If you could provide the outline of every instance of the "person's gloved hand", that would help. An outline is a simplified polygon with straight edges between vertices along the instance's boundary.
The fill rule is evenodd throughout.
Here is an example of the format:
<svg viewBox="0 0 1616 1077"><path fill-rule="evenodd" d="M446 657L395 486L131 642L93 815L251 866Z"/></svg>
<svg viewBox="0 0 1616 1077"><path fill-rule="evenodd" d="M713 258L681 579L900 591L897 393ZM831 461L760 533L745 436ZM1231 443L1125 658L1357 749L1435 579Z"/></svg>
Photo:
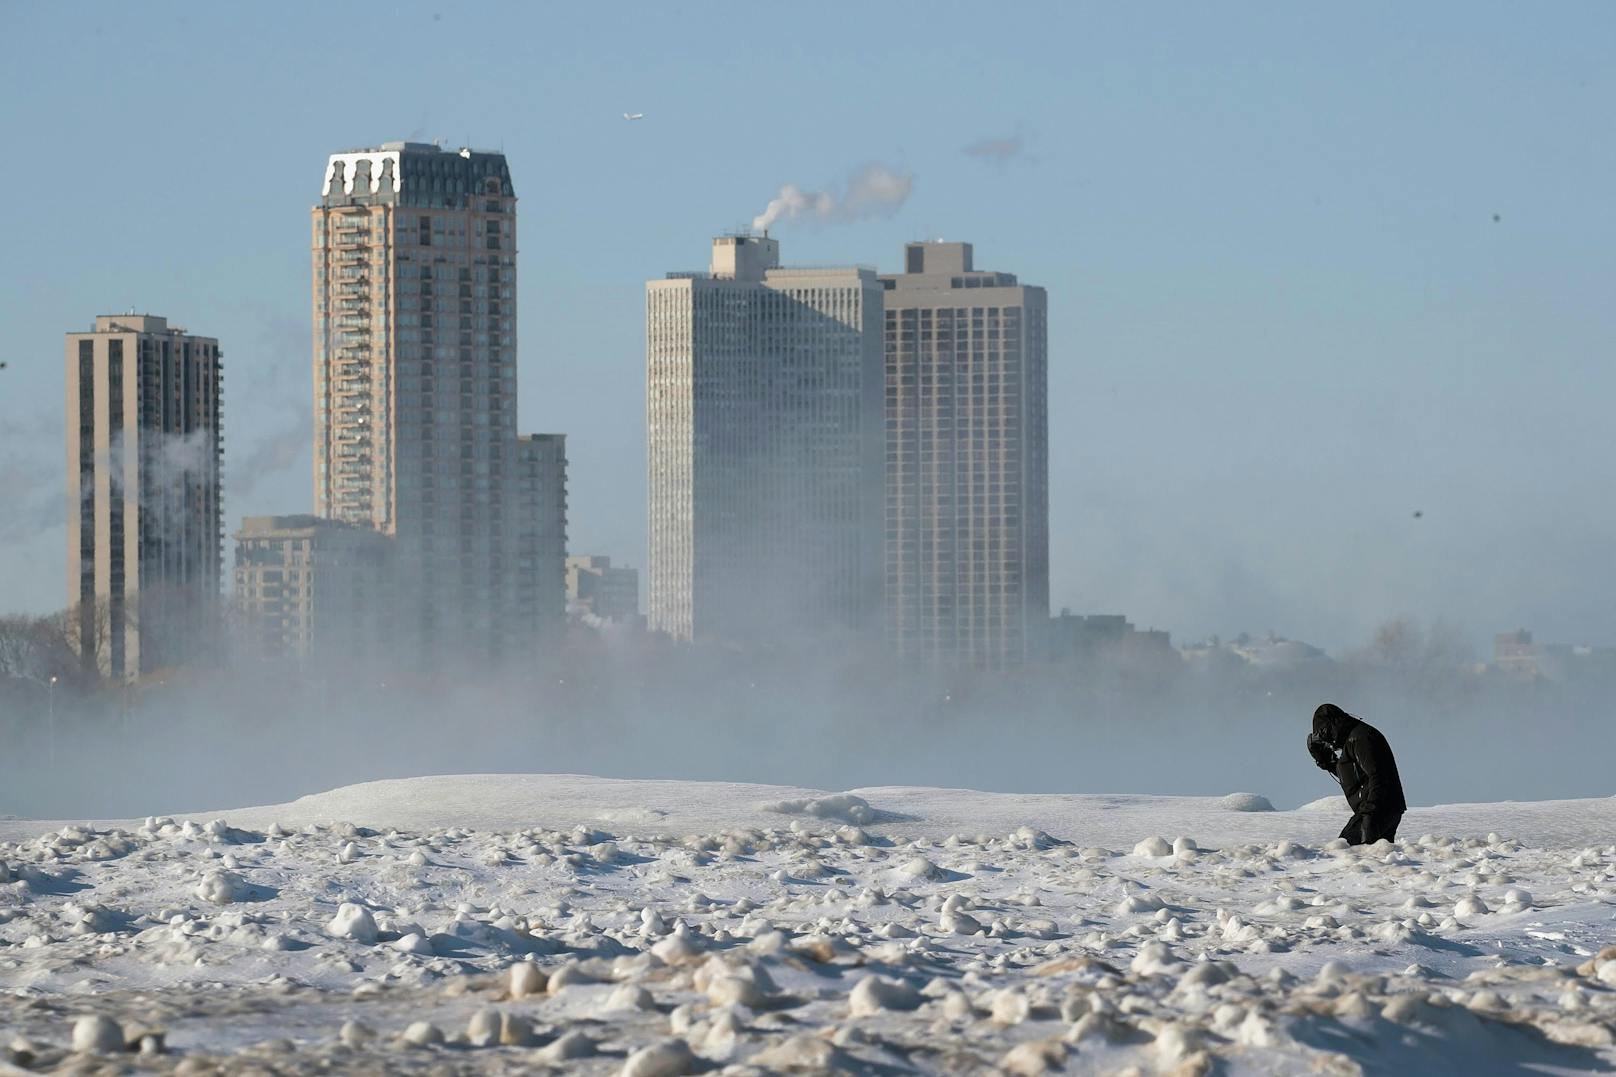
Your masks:
<svg viewBox="0 0 1616 1077"><path fill-rule="evenodd" d="M1337 759L1334 750L1322 739L1315 734L1310 733L1307 738L1307 749L1318 767L1333 774L1337 767Z"/></svg>

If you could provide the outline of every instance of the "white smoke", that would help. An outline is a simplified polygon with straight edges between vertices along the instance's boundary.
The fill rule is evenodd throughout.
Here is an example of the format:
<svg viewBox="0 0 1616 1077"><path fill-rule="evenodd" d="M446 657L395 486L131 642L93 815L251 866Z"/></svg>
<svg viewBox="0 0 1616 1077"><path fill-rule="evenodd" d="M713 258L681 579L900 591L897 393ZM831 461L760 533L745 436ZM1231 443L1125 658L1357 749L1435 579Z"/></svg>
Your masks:
<svg viewBox="0 0 1616 1077"><path fill-rule="evenodd" d="M753 230L764 231L779 221L806 218L823 223L846 222L877 215L891 215L908 199L913 187L913 175L879 164L871 164L860 169L849 178L842 193L832 190L810 191L793 184L784 184L779 193L753 221Z"/></svg>
<svg viewBox="0 0 1616 1077"><path fill-rule="evenodd" d="M112 487L127 496L137 491L125 492L127 453L137 449L143 454L138 466L142 480L149 489L179 491L190 482L211 480L216 471L214 434L210 429L200 428L188 434L148 430L139 438L124 430L117 431L110 437L108 446L95 450L95 468L106 474Z"/></svg>

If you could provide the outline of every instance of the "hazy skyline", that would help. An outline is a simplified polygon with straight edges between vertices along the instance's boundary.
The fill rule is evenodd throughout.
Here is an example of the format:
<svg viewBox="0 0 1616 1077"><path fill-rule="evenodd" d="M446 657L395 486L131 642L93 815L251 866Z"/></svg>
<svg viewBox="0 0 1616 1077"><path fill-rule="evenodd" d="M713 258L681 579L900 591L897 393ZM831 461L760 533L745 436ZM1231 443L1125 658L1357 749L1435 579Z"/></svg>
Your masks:
<svg viewBox="0 0 1616 1077"><path fill-rule="evenodd" d="M243 9L7 6L0 112L12 139L0 310L6 330L0 382L0 611L57 609L66 603L62 361L64 334L131 306L219 340L224 359L225 517L311 511L309 215L328 153L405 137L504 150L523 218L519 297L522 426L569 435L570 550L645 569L644 280L672 267L697 267L711 235L748 223L786 188L840 192L872 165L909 186L874 213L787 216L774 227L786 263L860 263L896 271L905 240L942 237L974 242L979 265L1046 286L1050 306L1051 604L1172 629L1176 639L1270 629L1340 649L1394 614L1455 622L1474 640L1523 624L1543 639L1616 642L1616 460L1604 415L1616 385L1612 180L1616 151L1603 134L1616 80L1606 58L1616 10L1575 3L1528 14L1500 3L1301 9L1280 5L1140 10L1070 5L1025 6L1014 19L984 19L981 7L771 9L742 5L622 10L482 5L472 13L401 2L383 19L347 24L339 47L315 6Z"/></svg>

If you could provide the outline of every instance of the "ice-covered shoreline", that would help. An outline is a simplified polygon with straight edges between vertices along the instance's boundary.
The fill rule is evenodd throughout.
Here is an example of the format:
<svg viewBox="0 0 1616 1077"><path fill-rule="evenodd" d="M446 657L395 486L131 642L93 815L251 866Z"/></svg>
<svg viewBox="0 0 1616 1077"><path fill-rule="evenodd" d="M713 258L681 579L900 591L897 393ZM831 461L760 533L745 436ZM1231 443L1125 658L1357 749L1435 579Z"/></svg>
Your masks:
<svg viewBox="0 0 1616 1077"><path fill-rule="evenodd" d="M205 1071L208 1064L283 1072L512 1072L552 1065L589 1073L966 1072L1363 1073L1608 1073L1616 1057L1616 799L1415 808L1396 843L1354 850L1333 839L1343 817L1328 804L1271 812L1258 797L1037 796L898 787L833 792L731 783L624 781L569 775L465 775L366 783L279 805L114 823L0 822L0 993L0 1064L40 1068L127 1043L136 1069Z"/></svg>
<svg viewBox="0 0 1616 1077"><path fill-rule="evenodd" d="M1203 832L1212 840L1326 840L1338 832L1348 813L1343 800L1335 811L1314 803L1278 812L1233 810L1225 797L1135 794L1009 793L907 786L885 786L836 791L736 782L606 778L571 774L465 774L379 780L306 796L283 804L184 812L155 802L151 809L179 818L224 819L241 826L302 825L346 822L377 828L502 830L610 825L651 832L691 833L738 826L767 826L779 823L780 813L765 810L770 805L852 794L876 806L883 814L868 825L879 831L926 837L1033 826L1077 840L1120 843L1141 826ZM1531 844L1577 844L1589 832L1616 833L1616 796L1567 800L1455 804L1412 808L1399 831L1404 838L1428 832L1464 837L1504 832ZM60 820L2 819L0 841L23 841L66 825L82 823L102 828L139 826L140 819Z"/></svg>

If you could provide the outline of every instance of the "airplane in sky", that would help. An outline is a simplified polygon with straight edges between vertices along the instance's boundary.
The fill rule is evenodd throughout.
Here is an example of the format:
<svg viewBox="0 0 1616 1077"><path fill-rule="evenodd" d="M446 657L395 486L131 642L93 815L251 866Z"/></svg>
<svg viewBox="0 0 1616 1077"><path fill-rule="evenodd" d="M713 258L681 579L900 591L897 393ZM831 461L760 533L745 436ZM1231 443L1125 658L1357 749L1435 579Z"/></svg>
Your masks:
<svg viewBox="0 0 1616 1077"><path fill-rule="evenodd" d="M645 114L641 113L630 113L626 112L622 114L624 119L630 121L635 121L643 119Z"/></svg>

